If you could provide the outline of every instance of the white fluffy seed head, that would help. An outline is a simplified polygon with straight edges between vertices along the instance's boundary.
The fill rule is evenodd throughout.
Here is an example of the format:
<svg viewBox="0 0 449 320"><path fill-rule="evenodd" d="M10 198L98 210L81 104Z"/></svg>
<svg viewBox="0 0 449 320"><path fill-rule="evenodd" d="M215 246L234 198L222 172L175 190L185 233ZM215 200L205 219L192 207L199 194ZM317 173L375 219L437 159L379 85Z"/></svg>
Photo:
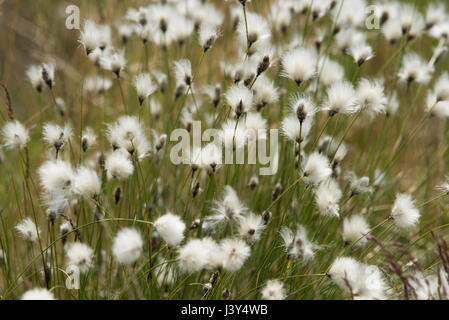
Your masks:
<svg viewBox="0 0 449 320"><path fill-rule="evenodd" d="M94 131L91 127L87 127L83 130L82 137L82 147L84 152L96 145L97 139L97 137Z"/></svg>
<svg viewBox="0 0 449 320"><path fill-rule="evenodd" d="M132 24L119 24L117 27L118 34L123 44L127 44L132 35L136 32L136 26Z"/></svg>
<svg viewBox="0 0 449 320"><path fill-rule="evenodd" d="M394 43L398 42L402 35L402 30L401 25L399 20L394 18L386 21L386 22L382 27L382 32L387 41L391 42L389 43Z"/></svg>
<svg viewBox="0 0 449 320"><path fill-rule="evenodd" d="M445 119L449 117L449 101L439 101L436 94L432 92L429 92L426 98L426 102L425 109L431 116L433 116L437 117L441 119Z"/></svg>
<svg viewBox="0 0 449 320"><path fill-rule="evenodd" d="M206 220L211 222L215 226L221 222L238 221L242 218L247 209L243 203L242 203L237 195L236 191L230 186L225 186L224 189L221 200L213 202L212 211L215 213L212 215L207 217Z"/></svg>
<svg viewBox="0 0 449 320"><path fill-rule="evenodd" d="M244 121L228 120L222 124L222 127L219 133L219 139L220 143L224 145L228 149L232 149L239 150L243 148L247 144L248 140L248 131L246 127L246 123Z"/></svg>
<svg viewBox="0 0 449 320"><path fill-rule="evenodd" d="M5 148L14 149L23 149L27 146L29 139L29 132L27 128L17 120L13 120L15 121L10 121L6 122L6 123L2 129L2 135Z"/></svg>
<svg viewBox="0 0 449 320"><path fill-rule="evenodd" d="M97 198L101 191L101 182L100 178L95 170L91 168L85 166L81 166L76 170L74 182L74 190L77 194L93 199L97 199Z"/></svg>
<svg viewBox="0 0 449 320"><path fill-rule="evenodd" d="M449 38L449 23L448 21L444 21L437 24L430 30L430 34L432 37L440 40Z"/></svg>
<svg viewBox="0 0 449 320"><path fill-rule="evenodd" d="M89 77L86 77L84 84L84 90L89 93L95 94L99 94L99 95L104 93L112 87L112 81L109 79L105 77L97 76L93 76Z"/></svg>
<svg viewBox="0 0 449 320"><path fill-rule="evenodd" d="M136 229L132 228L126 228L119 231L115 237L113 242L112 251L115 258L120 264L129 265L133 264L138 260L141 255L143 248L143 242L140 233Z"/></svg>
<svg viewBox="0 0 449 320"><path fill-rule="evenodd" d="M310 48L296 48L290 51L289 51L282 56L281 61L283 69L283 75L289 78L294 81L299 85L303 82L310 80L314 76L316 72L317 60L317 54L315 50Z"/></svg>
<svg viewBox="0 0 449 320"><path fill-rule="evenodd" d="M345 114L351 114L357 111L356 102L357 104L356 93L352 85L352 84L346 81L339 81L332 84L327 91L327 98L324 105L323 110L328 111L330 116L332 116L338 113Z"/></svg>
<svg viewBox="0 0 449 320"><path fill-rule="evenodd" d="M165 242L171 247L175 247L183 241L184 237L185 225L181 218L169 212L166 214L158 218L154 223L154 225L158 233Z"/></svg>
<svg viewBox="0 0 449 320"><path fill-rule="evenodd" d="M220 242L220 248L222 252L223 258L223 269L232 272L238 271L243 265L250 254L250 249L248 245L244 241L236 239L225 239Z"/></svg>
<svg viewBox="0 0 449 320"><path fill-rule="evenodd" d="M245 240L251 243L256 241L260 239L261 234L265 226L262 216L255 214L251 212L238 220L238 231L240 236Z"/></svg>
<svg viewBox="0 0 449 320"><path fill-rule="evenodd" d="M402 194L398 193L391 212L391 217L394 221L397 226L401 228L407 229L413 227L418 223L420 216L420 212L416 207L414 201L411 196L412 195L406 194Z"/></svg>
<svg viewBox="0 0 449 320"><path fill-rule="evenodd" d="M36 242L38 239L38 232L41 232L40 231L36 226L34 222L29 218L25 218L15 227L16 229L22 237L23 239L31 243Z"/></svg>
<svg viewBox="0 0 449 320"><path fill-rule="evenodd" d="M306 184L317 185L326 180L330 177L332 173L332 169L330 167L328 158L316 152L314 152L307 157L303 170L304 179L303 179Z"/></svg>
<svg viewBox="0 0 449 320"><path fill-rule="evenodd" d="M51 89L52 89L55 83L55 70L56 68L54 64L52 63L43 63L42 66L42 78L45 84Z"/></svg>
<svg viewBox="0 0 449 320"><path fill-rule="evenodd" d="M259 130L264 131L266 130L267 126L267 121L260 113L256 112L248 112L245 118L245 124L247 131L248 129L248 135L249 133L254 134L258 134Z"/></svg>
<svg viewBox="0 0 449 320"><path fill-rule="evenodd" d="M139 101L140 104L142 104L144 100L148 98L156 89L156 85L153 82L149 73L143 73L136 76L135 79L134 83Z"/></svg>
<svg viewBox="0 0 449 320"><path fill-rule="evenodd" d="M50 195L68 195L72 192L74 183L74 173L71 165L69 162L61 160L49 160L42 164L38 171L40 178L41 184L45 192Z"/></svg>
<svg viewBox="0 0 449 320"><path fill-rule="evenodd" d="M217 268L222 266L221 253L219 245L211 238L206 237L202 239L193 239L189 240L186 244L179 249L178 256L179 262L179 266L182 271L186 273L191 273L200 271L207 268Z"/></svg>
<svg viewBox="0 0 449 320"><path fill-rule="evenodd" d="M342 52L346 52L353 44L358 43L366 43L366 35L363 33L353 28L349 28L339 31L338 33L335 37L336 45Z"/></svg>
<svg viewBox="0 0 449 320"><path fill-rule="evenodd" d="M62 235L64 235L73 230L72 226L69 221L65 221L60 225L59 229Z"/></svg>
<svg viewBox="0 0 449 320"><path fill-rule="evenodd" d="M213 45L219 36L220 35L220 31L217 25L204 23L200 25L199 34L199 42L202 47L204 52L208 51Z"/></svg>
<svg viewBox="0 0 449 320"><path fill-rule="evenodd" d="M449 176L446 176L445 178L445 182L441 184L436 187L437 190L444 193L449 194Z"/></svg>
<svg viewBox="0 0 449 320"><path fill-rule="evenodd" d="M449 74L448 72L444 72L438 79L434 86L434 90L438 101L449 101Z"/></svg>
<svg viewBox="0 0 449 320"><path fill-rule="evenodd" d="M174 64L174 70L175 74L176 82L178 86L182 84L182 85L189 86L191 85L193 80L192 69L190 60L186 59L180 59L182 60L175 61Z"/></svg>
<svg viewBox="0 0 449 320"><path fill-rule="evenodd" d="M433 274L429 275L426 275L419 271L410 276L409 283L414 294L416 294L416 300L432 300L437 298L440 294L440 281L444 284L444 278L440 280L438 276ZM441 287L442 294L444 294L444 286L442 289Z"/></svg>
<svg viewBox="0 0 449 320"><path fill-rule="evenodd" d="M285 4L278 2L274 2L270 7L270 19L272 24L276 30L281 32L285 34L288 29L289 24L290 25L292 14L292 12L289 7L284 5Z"/></svg>
<svg viewBox="0 0 449 320"><path fill-rule="evenodd" d="M285 226L281 228L280 233L284 243L283 244L287 253L288 257L297 259L300 258L304 259L304 261L308 261L313 258L317 249L320 247L308 240L307 231L304 226L298 224L296 232Z"/></svg>
<svg viewBox="0 0 449 320"><path fill-rule="evenodd" d="M369 226L366 220L363 216L359 215L353 215L348 217L343 220L343 225L342 236L345 244L350 244L358 241L356 245L361 246L366 244L367 240L364 236L370 231Z"/></svg>
<svg viewBox="0 0 449 320"><path fill-rule="evenodd" d="M112 152L106 157L105 162L105 168L107 172L108 178L110 179L114 178L120 180L124 180L128 178L133 172L134 168L131 160L127 152L120 149Z"/></svg>
<svg viewBox="0 0 449 320"><path fill-rule="evenodd" d="M96 28L98 29L99 43L98 47L102 50L104 50L111 45L112 42L111 37L111 27L108 25L100 25Z"/></svg>
<svg viewBox="0 0 449 320"><path fill-rule="evenodd" d="M106 135L110 143L114 150L119 149L126 150L131 155L137 154L138 159L140 160L148 156L151 149L150 144L145 134L144 124L135 116L120 116L115 123L107 125Z"/></svg>
<svg viewBox="0 0 449 320"><path fill-rule="evenodd" d="M361 79L358 85L356 93L357 98L358 108L367 112L372 117L380 113L384 113L386 108L387 99L384 93L384 89L383 85L381 81L371 81L367 79Z"/></svg>
<svg viewBox="0 0 449 320"><path fill-rule="evenodd" d="M187 18L183 16L179 16L178 18L174 19L172 19L170 23L171 29L170 27L169 31L171 34L170 38L174 41L175 41L180 45L184 45L187 40L192 34L195 28L195 24L192 20ZM203 25L201 24L200 28ZM164 41L164 39L161 40Z"/></svg>
<svg viewBox="0 0 449 320"><path fill-rule="evenodd" d="M416 9L413 5L408 4L404 4L400 6L399 14L398 18L401 25L403 35L404 34L409 34L413 25L420 19L422 19L421 15Z"/></svg>
<svg viewBox="0 0 449 320"><path fill-rule="evenodd" d="M214 85L205 85L202 90L202 91L210 100L214 106L215 107L217 107L219 104L221 100L221 85L218 83Z"/></svg>
<svg viewBox="0 0 449 320"><path fill-rule="evenodd" d="M398 74L399 80L403 83L410 84L414 82L421 84L426 84L431 80L431 75L434 71L432 67L428 66L426 62L416 53L409 53L404 56L402 62L401 67Z"/></svg>
<svg viewBox="0 0 449 320"><path fill-rule="evenodd" d="M253 98L254 100L253 93L248 88L242 85L235 85L228 89L225 95L228 104L232 109L237 117L238 119L244 114L251 110L253 106Z"/></svg>
<svg viewBox="0 0 449 320"><path fill-rule="evenodd" d="M378 267L361 263L350 257L338 257L333 263L328 273L328 275L339 287L347 292L350 292L355 299L362 300L380 300L385 299L386 284Z"/></svg>
<svg viewBox="0 0 449 320"><path fill-rule="evenodd" d="M256 105L258 110L262 109L261 108L274 103L279 100L279 91L277 87L275 87L274 82L267 77L267 76L263 74L257 80L254 84L253 88L255 105Z"/></svg>
<svg viewBox="0 0 449 320"><path fill-rule="evenodd" d="M65 246L66 255L67 257L67 266L74 266L78 268L81 273L87 272L92 265L93 256L94 250L87 245L79 242L73 242L75 243L70 243Z"/></svg>
<svg viewBox="0 0 449 320"><path fill-rule="evenodd" d="M120 77L121 73L124 69L126 67L127 61L126 59L124 50L114 51L116 50L108 50L103 53L99 59L99 63L101 67L102 68L109 71L113 72L117 77Z"/></svg>
<svg viewBox="0 0 449 320"><path fill-rule="evenodd" d="M26 71L26 75L29 81L33 88L39 92L41 92L45 83L44 82L42 78L42 66L38 65L30 65Z"/></svg>
<svg viewBox="0 0 449 320"><path fill-rule="evenodd" d="M284 300L286 297L286 291L284 287L283 283L278 280L268 280L262 292L262 298L266 300Z"/></svg>
<svg viewBox="0 0 449 320"><path fill-rule="evenodd" d="M334 20L335 25L338 30L349 27L355 27L359 25L365 21L365 12L367 5L365 0L347 0L337 3L332 11L332 15Z"/></svg>
<svg viewBox="0 0 449 320"><path fill-rule="evenodd" d="M320 78L319 79L323 85L328 86L329 86L333 83L338 81L342 81L344 78L344 68L338 62L331 60L328 58L320 60L318 69L321 74Z"/></svg>
<svg viewBox="0 0 449 320"><path fill-rule="evenodd" d="M214 143L210 143L201 149L202 165L202 167L206 169L206 170L209 174L214 172L220 169L222 162L222 149Z"/></svg>
<svg viewBox="0 0 449 320"><path fill-rule="evenodd" d="M314 103L312 99L308 95L294 94L290 97L289 105L291 113L297 117L299 122L303 122L307 119L313 119L313 118L317 111L317 108Z"/></svg>
<svg viewBox="0 0 449 320"><path fill-rule="evenodd" d="M47 142L49 146L55 148L56 152L59 152L60 149L64 147L71 137L73 133L73 131L70 125L66 124L62 127L58 125L48 122L43 127L43 139Z"/></svg>
<svg viewBox="0 0 449 320"><path fill-rule="evenodd" d="M348 53L354 60L358 65L359 66L363 65L366 61L370 60L374 57L374 53L371 46L363 42L359 42L351 45L348 49Z"/></svg>
<svg viewBox="0 0 449 320"><path fill-rule="evenodd" d="M85 20L84 22L83 29L80 33L80 37L79 42L84 46L86 54L88 55L94 50L100 46L101 40L101 32L100 34L99 29L93 20Z"/></svg>
<svg viewBox="0 0 449 320"><path fill-rule="evenodd" d="M396 91L394 91L386 105L386 114L387 116L391 116L395 114L399 108L399 104L398 95Z"/></svg>
<svg viewBox="0 0 449 320"><path fill-rule="evenodd" d="M353 171L348 172L348 173L346 177L350 184L351 194L351 196L353 196L366 193L371 193L372 189L369 184L370 184L370 180L369 177L363 177L359 178Z"/></svg>
<svg viewBox="0 0 449 320"><path fill-rule="evenodd" d="M425 17L426 29L430 29L434 26L444 21L447 19L446 10L446 6L442 3L430 3L428 7L427 8Z"/></svg>
<svg viewBox="0 0 449 320"><path fill-rule="evenodd" d="M319 185L315 192L315 200L320 214L324 216L339 217L339 202L342 196L342 192L339 187L337 182L331 178L330 180Z"/></svg>
<svg viewBox="0 0 449 320"><path fill-rule="evenodd" d="M312 119L308 118L301 124L298 119L297 115L291 114L283 119L281 125L281 132L289 139L297 143L301 143L305 141L309 133L312 126Z"/></svg>
<svg viewBox="0 0 449 320"><path fill-rule="evenodd" d="M21 300L56 300L53 293L48 290L44 288L35 288L27 291L22 295Z"/></svg>
<svg viewBox="0 0 449 320"><path fill-rule="evenodd" d="M264 17L255 13L251 12L247 12L247 20L246 24L242 16L240 19L237 29L239 37L239 40L242 50L247 51L249 46L249 54L251 55L258 51L262 48L264 48L270 45L271 32L268 24ZM246 26L248 29L248 35L247 37Z"/></svg>

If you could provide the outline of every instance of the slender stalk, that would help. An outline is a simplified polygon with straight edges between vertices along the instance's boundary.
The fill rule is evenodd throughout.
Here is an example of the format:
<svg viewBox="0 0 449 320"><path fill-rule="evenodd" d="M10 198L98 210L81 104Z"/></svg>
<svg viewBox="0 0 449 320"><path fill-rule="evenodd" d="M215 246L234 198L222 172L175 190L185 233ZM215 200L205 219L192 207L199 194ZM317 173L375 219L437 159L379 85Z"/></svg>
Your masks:
<svg viewBox="0 0 449 320"><path fill-rule="evenodd" d="M122 86L121 81L119 77L116 78L120 91L120 93L121 97L124 110L127 115L128 113L128 111L126 102Z"/></svg>
<svg viewBox="0 0 449 320"><path fill-rule="evenodd" d="M250 43L248 27L247 15L246 8L246 3L244 4L242 4L244 19L245 23L245 27L247 43L246 58L248 58L249 54L250 47Z"/></svg>
<svg viewBox="0 0 449 320"><path fill-rule="evenodd" d="M418 209L422 208L427 205L446 196L449 194L447 192L443 192L445 193L442 193L435 197L417 206Z"/></svg>

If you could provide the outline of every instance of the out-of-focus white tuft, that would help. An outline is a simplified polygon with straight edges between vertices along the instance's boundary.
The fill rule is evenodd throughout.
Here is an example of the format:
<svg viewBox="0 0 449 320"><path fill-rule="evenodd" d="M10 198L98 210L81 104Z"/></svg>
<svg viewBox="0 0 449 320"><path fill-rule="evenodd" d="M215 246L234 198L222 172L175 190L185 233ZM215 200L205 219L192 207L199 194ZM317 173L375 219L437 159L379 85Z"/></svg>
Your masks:
<svg viewBox="0 0 449 320"><path fill-rule="evenodd" d="M73 131L70 125L66 124L62 127L56 124L50 123L46 123L43 127L43 139L47 142L49 146L55 148L56 153L66 145L70 139L73 133Z"/></svg>
<svg viewBox="0 0 449 320"><path fill-rule="evenodd" d="M77 169L75 173L74 184L74 190L77 194L93 199L97 199L101 191L101 181L96 171L93 169L83 166L82 166Z"/></svg>
<svg viewBox="0 0 449 320"><path fill-rule="evenodd" d="M238 119L244 114L251 110L253 106L253 98L254 100L253 94L247 87L240 85L235 85L228 89L225 95L228 104L232 109L237 117Z"/></svg>
<svg viewBox="0 0 449 320"><path fill-rule="evenodd" d="M369 226L366 220L363 216L359 215L353 215L348 217L343 220L343 225L342 236L345 244L351 244L358 241L356 245L361 246L365 245L368 240L364 237L370 231Z"/></svg>
<svg viewBox="0 0 449 320"><path fill-rule="evenodd" d="M28 129L22 124L19 121L15 120L13 121L9 121L3 126L2 131L3 143L6 148L13 149L24 149L27 145L30 138Z"/></svg>
<svg viewBox="0 0 449 320"><path fill-rule="evenodd" d="M346 257L338 257L333 263L328 273L328 275L339 287L352 295L352 298L360 300L382 300L386 298L385 294L386 292L386 284L380 270L377 266L364 264L359 262L352 258Z"/></svg>
<svg viewBox="0 0 449 320"><path fill-rule="evenodd" d="M318 60L316 51L311 48L297 48L287 52L283 55L281 61L283 69L283 75L289 78L294 81L299 85L304 82L310 80L316 73L317 64Z"/></svg>
<svg viewBox="0 0 449 320"><path fill-rule="evenodd" d="M309 240L307 235L307 231L304 226L298 224L296 232L287 227L282 227L280 233L283 240L285 249L288 256L296 259L301 258L307 261L311 260L315 256L315 251L319 249L319 246Z"/></svg>
<svg viewBox="0 0 449 320"><path fill-rule="evenodd" d="M342 192L339 187L337 182L333 179L331 179L319 185L315 192L315 200L320 214L324 216L339 217L339 211L340 209L339 202L342 196Z"/></svg>
<svg viewBox="0 0 449 320"><path fill-rule="evenodd" d="M430 80L434 69L426 63L418 54L414 53L407 53L403 58L401 66L398 75L399 80L403 83L410 84L414 82L421 84L427 84Z"/></svg>
<svg viewBox="0 0 449 320"><path fill-rule="evenodd" d="M124 180L128 178L134 171L134 167L128 153L120 149L110 153L105 160L105 168L107 172L108 178L110 179L114 178L120 180Z"/></svg>
<svg viewBox="0 0 449 320"><path fill-rule="evenodd" d="M240 236L245 240L251 243L256 241L260 239L261 234L265 226L262 216L251 212L239 219L238 224L238 231Z"/></svg>
<svg viewBox="0 0 449 320"><path fill-rule="evenodd" d="M278 280L268 280L266 284L262 291L262 298L266 300L284 300L286 297L286 291L284 287L283 283Z"/></svg>
<svg viewBox="0 0 449 320"><path fill-rule="evenodd" d="M136 229L132 228L124 228L118 232L113 241L112 252L116 260L121 264L130 265L136 262L140 257L142 253L143 247L143 241L140 234Z"/></svg>
<svg viewBox="0 0 449 320"><path fill-rule="evenodd" d="M48 290L44 288L35 288L27 291L22 295L21 300L56 300L53 293Z"/></svg>
<svg viewBox="0 0 449 320"><path fill-rule="evenodd" d="M356 92L358 108L361 110L365 111L372 117L380 113L384 113L386 108L387 100L384 93L384 89L383 85L381 81L371 81L367 79L361 79L358 84Z"/></svg>
<svg viewBox="0 0 449 320"><path fill-rule="evenodd" d="M330 167L328 158L316 152L314 152L307 156L304 166L303 170L303 174L304 178L303 179L306 184L317 185L326 180L330 177L332 173L332 169Z"/></svg>
<svg viewBox="0 0 449 320"><path fill-rule="evenodd" d="M225 186L224 189L221 200L213 202L212 212L213 210L214 214L207 217L206 220L210 221L215 225L227 221L234 222L239 221L247 210L246 206L241 202L234 189L230 186Z"/></svg>
<svg viewBox="0 0 449 320"><path fill-rule="evenodd" d="M420 212L416 207L414 201L411 196L412 195L406 194L402 194L398 193L391 212L391 217L394 221L397 226L401 228L407 229L413 227L418 223L420 216Z"/></svg>
<svg viewBox="0 0 449 320"><path fill-rule="evenodd" d="M79 242L74 242L66 245L65 248L67 259L67 265L70 266L72 265L77 267L81 273L86 273L92 265L93 253L93 249L87 245Z"/></svg>
<svg viewBox="0 0 449 320"><path fill-rule="evenodd" d="M149 73L142 73L138 75L135 78L134 84L136 89L140 105L142 105L143 101L149 97L157 88L153 83L153 82Z"/></svg>
<svg viewBox="0 0 449 320"><path fill-rule="evenodd" d="M330 86L327 91L327 98L322 109L329 112L329 115L332 116L339 113L344 114L351 114L357 111L357 102L356 93L351 83L344 81L336 81Z"/></svg>
<svg viewBox="0 0 449 320"><path fill-rule="evenodd" d="M40 231L36 226L34 222L29 218L25 218L15 227L16 229L23 238L27 241L31 243L35 242L37 241L39 236L38 233Z"/></svg>
<svg viewBox="0 0 449 320"><path fill-rule="evenodd" d="M158 218L154 223L155 228L164 241L171 247L175 247L183 241L184 237L185 225L181 218L169 212L166 214Z"/></svg>
<svg viewBox="0 0 449 320"><path fill-rule="evenodd" d="M238 271L243 265L250 254L250 248L244 241L236 239L225 239L220 242L220 250L222 251L223 261L223 269L232 272Z"/></svg>

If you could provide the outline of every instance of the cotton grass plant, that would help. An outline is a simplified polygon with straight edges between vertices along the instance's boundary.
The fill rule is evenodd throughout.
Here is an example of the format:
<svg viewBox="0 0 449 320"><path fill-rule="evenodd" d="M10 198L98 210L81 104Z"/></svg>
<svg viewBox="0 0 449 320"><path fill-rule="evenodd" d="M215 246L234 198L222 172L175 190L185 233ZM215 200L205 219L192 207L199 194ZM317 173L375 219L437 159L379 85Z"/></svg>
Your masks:
<svg viewBox="0 0 449 320"><path fill-rule="evenodd" d="M174 1L80 2L81 30L66 30L60 4L26 1L16 10L3 2L4 15L17 14L20 19L0 35L0 41L10 49L3 51L1 129L2 141L0 187L4 200L0 210L0 298L8 299L449 299L447 147L448 143L449 89L447 53L449 35L448 12L444 2L339 0L314 1L302 0L204 1ZM222 149L249 154L259 140L269 143L269 129L280 130L275 169L271 175L260 175L261 163L222 163ZM181 156L189 164L173 164L170 155L176 142L169 138L174 129L183 128L195 135L196 121L201 121L201 130L218 129L218 139L200 143ZM371 17L366 9L371 3L377 6ZM249 130L265 132L262 136L248 135ZM373 17L379 28L367 28ZM67 285L68 280L77 282L76 288Z"/></svg>

